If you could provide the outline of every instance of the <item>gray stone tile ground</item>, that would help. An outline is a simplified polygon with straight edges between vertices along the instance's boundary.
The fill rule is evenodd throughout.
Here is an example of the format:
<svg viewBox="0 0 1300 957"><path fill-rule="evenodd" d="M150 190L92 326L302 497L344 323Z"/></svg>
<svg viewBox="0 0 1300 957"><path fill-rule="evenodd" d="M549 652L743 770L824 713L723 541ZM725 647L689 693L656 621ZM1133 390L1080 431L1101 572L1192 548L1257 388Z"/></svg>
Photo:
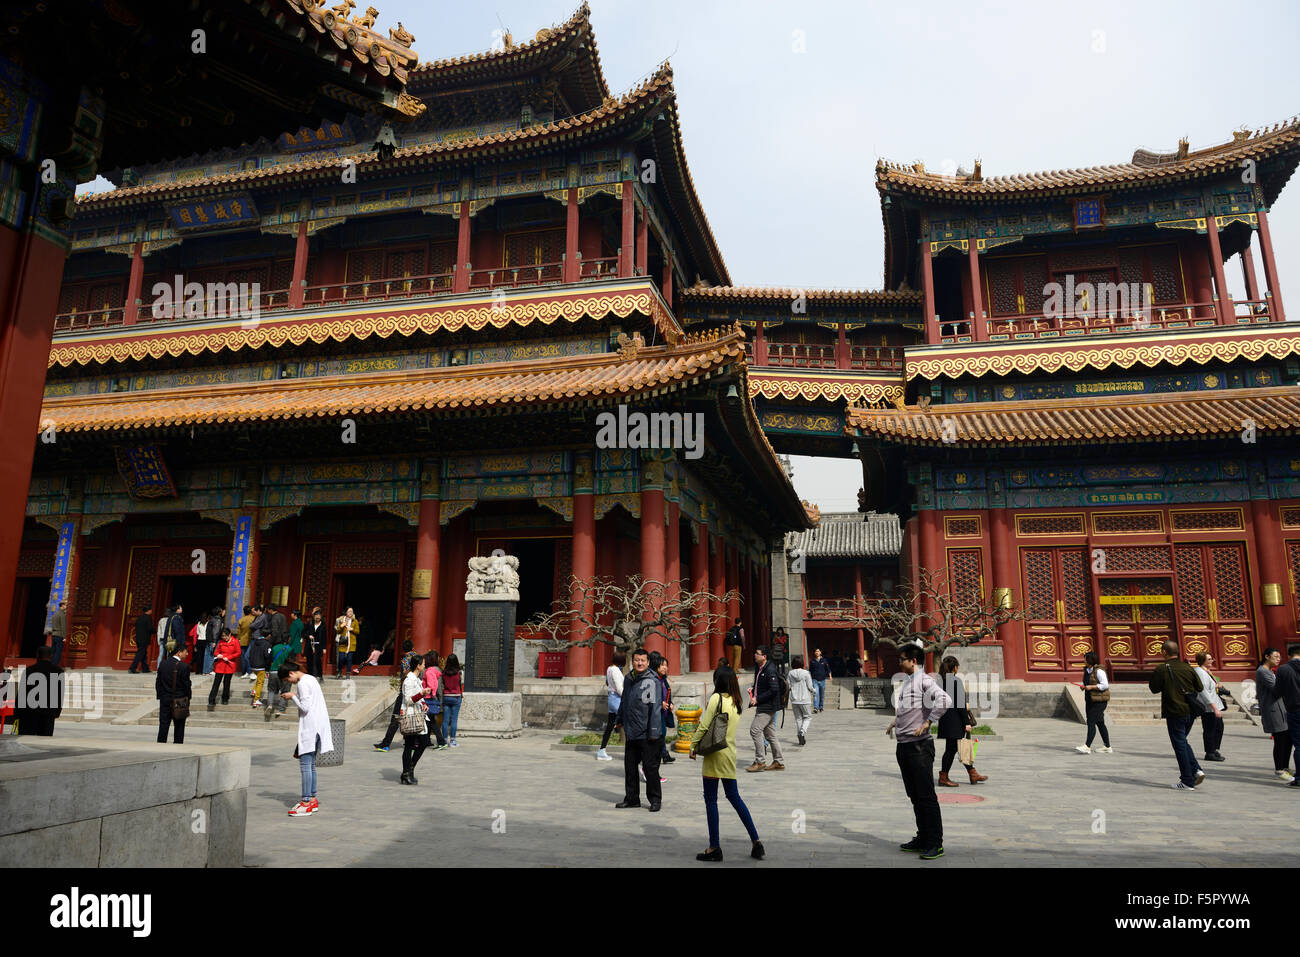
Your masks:
<svg viewBox="0 0 1300 957"><path fill-rule="evenodd" d="M945 795L979 795L981 803L943 805L946 858L926 864L896 849L915 832L886 729L889 716L846 710L815 715L807 747L798 747L789 715L780 736L788 770L741 775L740 788L767 848L768 860L760 865L748 858L748 840L730 805L720 804L724 866L1084 866L1141 867L1292 866L1294 852L1280 836L1294 825L1300 791L1277 783L1271 768L1271 741L1253 725L1229 725L1222 747L1227 763L1203 763L1209 779L1195 794L1173 791L1177 769L1163 726L1114 728L1114 755L1078 755L1083 726L1053 719L1002 719L992 722L1003 739L983 744L977 765L990 781L941 791ZM663 812L613 808L622 795L622 761L596 762L590 753L553 750L563 732L528 731L517 740L462 739L460 748L424 754L416 788L399 785L400 751L373 752L374 731L349 736L344 765L319 770L320 814L301 820L286 816L298 796L299 776L291 736L261 731L212 731L193 736L194 743L243 743L252 749L245 865L351 867L454 863L458 866L619 866L629 837L645 836L636 853L637 866L700 866L693 858L707 843L699 764L683 758L665 768ZM82 725L76 734L152 737L153 728ZM741 739L748 746L746 712Z"/></svg>

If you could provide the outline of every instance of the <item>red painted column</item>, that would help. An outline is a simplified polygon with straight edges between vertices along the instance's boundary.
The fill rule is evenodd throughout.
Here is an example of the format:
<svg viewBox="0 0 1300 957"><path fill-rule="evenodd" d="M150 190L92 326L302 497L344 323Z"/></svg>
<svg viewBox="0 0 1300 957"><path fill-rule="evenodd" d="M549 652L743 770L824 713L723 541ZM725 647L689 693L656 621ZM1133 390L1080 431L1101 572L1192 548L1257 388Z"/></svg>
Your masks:
<svg viewBox="0 0 1300 957"><path fill-rule="evenodd" d="M924 313L923 317L926 340L926 344L936 344L940 342L940 332L939 325L935 318L936 309L932 259L929 241L921 240L921 271Z"/></svg>
<svg viewBox="0 0 1300 957"><path fill-rule="evenodd" d="M592 483L593 470L590 453L578 453L574 476L572 540L572 573L578 581L590 582L596 577L596 531L594 511L594 487ZM593 656L591 647L573 647L568 651L567 674L572 677L584 677L593 674ZM588 636L588 630L574 623L569 640L585 640ZM571 606L577 610L582 598L580 590L576 587L571 592ZM590 601L587 600L585 611L590 612Z"/></svg>
<svg viewBox="0 0 1300 957"><path fill-rule="evenodd" d="M1191 240L1185 240L1182 248L1183 260L1188 272L1188 278L1191 288L1191 300L1198 305L1193 311L1194 318L1205 318L1215 315L1206 304L1210 302L1213 296L1212 277L1209 267L1208 257L1197 243Z"/></svg>
<svg viewBox="0 0 1300 957"><path fill-rule="evenodd" d="M1257 301L1261 298L1251 250L1250 237L1248 235L1246 244L1240 253L1241 266L1248 299Z"/></svg>
<svg viewBox="0 0 1300 957"><path fill-rule="evenodd" d="M646 209L640 208L638 214L636 228L636 274L640 276L648 275L648 215Z"/></svg>
<svg viewBox="0 0 1300 957"><path fill-rule="evenodd" d="M845 370L850 369L849 350L846 333L846 324L841 322L837 324L836 365L838 369Z"/></svg>
<svg viewBox="0 0 1300 957"><path fill-rule="evenodd" d="M1262 259L1266 282L1271 300L1271 318L1275 321L1286 321L1283 307L1278 274L1266 211L1261 207L1257 213L1257 217Z"/></svg>
<svg viewBox="0 0 1300 957"><path fill-rule="evenodd" d="M734 592L734 596L726 604L727 616L724 628L730 628L741 615L741 602L739 576L739 557L735 548L727 545L725 555L725 568L727 591ZM751 634L746 630L744 652L742 656L742 668L746 660L745 654L749 651L753 639Z"/></svg>
<svg viewBox="0 0 1300 957"><path fill-rule="evenodd" d="M298 229L295 247L295 255L288 301L290 308L301 308L305 300L305 282L307 270L308 245L307 221L303 220L298 223Z"/></svg>
<svg viewBox="0 0 1300 957"><path fill-rule="evenodd" d="M633 274L633 262L635 242L635 196L632 181L622 183L621 225L618 274L620 278L630 278Z"/></svg>
<svg viewBox="0 0 1300 957"><path fill-rule="evenodd" d="M667 525L665 531L665 577L670 589L669 595L676 600L681 588L680 529L680 504L675 501L667 503ZM681 674L681 644L677 640L668 644L670 674Z"/></svg>
<svg viewBox="0 0 1300 957"><path fill-rule="evenodd" d="M665 576L665 503L663 487L643 487L640 494L641 506L641 575L644 581L664 582ZM648 637L646 644L647 650L667 654L666 638L658 634Z"/></svg>
<svg viewBox="0 0 1300 957"><path fill-rule="evenodd" d="M990 531L991 568L993 579L990 598L997 588L1010 588L1013 607L1024 601L1020 586L1019 564L1012 533L1010 509L994 508L985 513ZM1026 678L1025 632L1023 622L1011 621L998 627L997 638L1002 642L1004 672L1007 678ZM1104 656L1104 649L1097 648L1098 653Z"/></svg>
<svg viewBox="0 0 1300 957"><path fill-rule="evenodd" d="M66 251L55 244L27 233L0 226L0 434L8 439L6 453L0 457L0 627L7 627L10 618L21 541L35 449L40 441L38 436L46 368L44 357L49 355Z"/></svg>
<svg viewBox="0 0 1300 957"><path fill-rule="evenodd" d="M1215 216L1211 215L1206 217L1207 231L1207 241L1209 262L1218 299L1217 317L1219 324L1226 325L1233 322L1232 300L1225 279L1222 254L1218 234L1218 228Z"/></svg>
<svg viewBox="0 0 1300 957"><path fill-rule="evenodd" d="M919 513L920 522L921 568L930 573L932 580L935 575L941 575L941 580L946 580L945 570L940 557L938 529L939 521L938 513L932 510L924 510ZM927 600L923 602L926 613L934 611L934 602ZM927 626L932 623L927 620Z"/></svg>
<svg viewBox="0 0 1300 957"><path fill-rule="evenodd" d="M710 589L709 551L707 527L701 523L695 523L694 528L696 539L693 543L690 566L691 572L690 590L695 593L706 592ZM692 617L691 626L692 644L690 650L690 668L692 672L711 672L717 657L710 659L711 650L707 625L708 619L706 615L697 614Z"/></svg>
<svg viewBox="0 0 1300 957"><path fill-rule="evenodd" d="M752 648L766 642L768 636L759 634L755 629L755 607L752 568L752 563L746 550L743 554L738 548L737 553L738 574L742 598L741 607L742 626Z"/></svg>
<svg viewBox="0 0 1300 957"><path fill-rule="evenodd" d="M441 654L443 649L435 630L438 602L440 527L440 503L438 497L422 498L419 504L419 521L414 572L420 577L428 576L429 594L427 598L412 598L412 640L416 648L438 648Z"/></svg>
<svg viewBox="0 0 1300 957"><path fill-rule="evenodd" d="M133 247L128 286L124 308L123 325L133 325L137 322L142 292L143 270L142 242L136 242Z"/></svg>
<svg viewBox="0 0 1300 957"><path fill-rule="evenodd" d="M987 332L980 276L977 243L975 239L970 239L969 244L969 267L972 303L972 309L974 316L972 333L974 341L987 341Z"/></svg>
<svg viewBox="0 0 1300 957"><path fill-rule="evenodd" d="M578 192L577 188L571 188L567 191L566 200L566 237L565 260L563 273L565 282L577 282L581 277L581 261L579 255L579 215Z"/></svg>
<svg viewBox="0 0 1300 957"><path fill-rule="evenodd" d="M468 292L470 287L470 249L471 227L469 212L470 203L466 200L460 203L458 230L456 270L453 282L453 292L458 293Z"/></svg>
<svg viewBox="0 0 1300 957"><path fill-rule="evenodd" d="M1280 531L1280 519L1278 507L1268 499L1256 499L1251 501L1251 520L1254 534L1255 564L1259 572L1259 584L1277 584L1281 586L1284 602L1288 597L1288 588L1300 587L1300 582L1291 582L1286 563ZM1279 605L1262 605L1265 635L1257 643L1256 654L1270 644L1282 650L1285 658L1285 646L1294 640L1294 632L1291 627L1289 604Z"/></svg>
<svg viewBox="0 0 1300 957"><path fill-rule="evenodd" d="M864 599L862 585L861 564L854 564L854 589L855 615L860 621L863 616L863 603ZM859 659L865 663L866 655L864 629L858 626L856 633Z"/></svg>
<svg viewBox="0 0 1300 957"><path fill-rule="evenodd" d="M671 254L665 249L664 253L665 257L665 262L663 268L663 276L661 286L661 295L670 310L673 306L673 274L672 269Z"/></svg>
<svg viewBox="0 0 1300 957"><path fill-rule="evenodd" d="M768 363L768 354L765 336L764 322L761 319L756 321L756 331L754 343L754 364L758 366L766 366Z"/></svg>
<svg viewBox="0 0 1300 957"><path fill-rule="evenodd" d="M709 645L710 666L714 666L723 655L723 644L726 630L730 623L726 620L727 606L722 599L726 592L725 557L725 547L721 537L707 532L710 543L710 570L709 575L710 589L715 598L711 603L713 622Z"/></svg>

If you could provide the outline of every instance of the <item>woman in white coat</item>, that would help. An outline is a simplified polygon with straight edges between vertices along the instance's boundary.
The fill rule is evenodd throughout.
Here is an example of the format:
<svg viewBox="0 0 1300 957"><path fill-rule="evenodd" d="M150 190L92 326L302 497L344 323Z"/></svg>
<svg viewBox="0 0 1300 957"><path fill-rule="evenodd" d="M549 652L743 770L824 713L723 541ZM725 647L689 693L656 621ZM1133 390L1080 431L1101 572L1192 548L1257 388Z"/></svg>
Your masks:
<svg viewBox="0 0 1300 957"><path fill-rule="evenodd" d="M318 811L316 761L318 755L332 752L333 748L327 705L321 688L317 679L306 673L293 661L280 667L277 672L280 679L291 686L292 690L282 693L282 697L293 702L298 707L299 717L297 756L299 757L302 783L302 799L288 814L297 817L312 815Z"/></svg>

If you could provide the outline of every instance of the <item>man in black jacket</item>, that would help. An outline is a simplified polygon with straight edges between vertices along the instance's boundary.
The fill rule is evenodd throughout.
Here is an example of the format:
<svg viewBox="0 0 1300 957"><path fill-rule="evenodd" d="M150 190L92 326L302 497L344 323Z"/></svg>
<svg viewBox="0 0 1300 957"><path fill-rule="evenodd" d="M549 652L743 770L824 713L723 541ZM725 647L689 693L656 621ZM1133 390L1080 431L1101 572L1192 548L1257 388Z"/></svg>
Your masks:
<svg viewBox="0 0 1300 957"><path fill-rule="evenodd" d="M312 619L305 623L303 647L308 673L320 680L323 672L323 657L328 644L330 634L321 609L318 605L312 609Z"/></svg>
<svg viewBox="0 0 1300 957"><path fill-rule="evenodd" d="M17 733L53 736L55 720L61 715L62 695L62 669L52 664L52 647L42 645L37 648L37 661L24 671L21 706L16 709Z"/></svg>
<svg viewBox="0 0 1300 957"><path fill-rule="evenodd" d="M781 679L775 666L769 660L766 647L755 648L754 657L757 671L753 693L755 707L750 732L755 751L754 763L745 769L749 772L784 770L783 756L776 734L774 722L776 712L782 710L782 690ZM769 765L763 764L765 736L772 751L774 761Z"/></svg>
<svg viewBox="0 0 1300 957"><path fill-rule="evenodd" d="M167 646L168 655L158 666L155 684L156 696L159 701L159 720L158 743L166 743L169 726L175 724L174 744L184 744L184 730L187 717L174 717L172 711L173 701L178 698L188 699L191 695L191 682L189 669L185 662L188 652L184 642L169 642Z"/></svg>
<svg viewBox="0 0 1300 957"><path fill-rule="evenodd" d="M638 779L638 765L644 774L649 811L658 812L661 806L662 790L659 769L664 730L662 713L663 693L659 678L650 670L648 652L642 647L632 652L633 671L626 677L616 723L623 728L625 744L625 799L616 804L617 808L640 807L640 791Z"/></svg>
<svg viewBox="0 0 1300 957"><path fill-rule="evenodd" d="M1274 694L1277 700L1281 701L1286 711L1287 722L1296 760L1300 760L1300 643L1293 643L1288 646L1288 661L1278 667L1274 686ZM1291 787L1300 787L1300 776L1291 781Z"/></svg>
<svg viewBox="0 0 1300 957"><path fill-rule="evenodd" d="M183 616L183 608L182 604L177 604L172 611L164 637L164 649L160 649L159 668L161 668L162 661L165 656L164 651L166 645L175 642L178 647L186 647L188 635Z"/></svg>
<svg viewBox="0 0 1300 957"><path fill-rule="evenodd" d="M148 662L148 652L154 633L154 623L152 618L153 606L150 604L145 606L135 623L135 634L136 652L128 672L132 674L137 673L137 667L142 667L144 674L149 673Z"/></svg>
<svg viewBox="0 0 1300 957"><path fill-rule="evenodd" d="M270 642L272 646L287 642L289 632L287 618L275 605L269 605L267 611L270 621Z"/></svg>
<svg viewBox="0 0 1300 957"><path fill-rule="evenodd" d="M1170 640L1161 645L1166 661L1156 668L1149 682L1149 690L1161 694L1161 712L1166 721L1167 731L1179 766L1180 780L1173 787L1179 790L1194 791L1205 776L1186 738L1194 721L1187 698L1188 694L1197 695L1201 692L1201 684L1190 666L1179 658L1179 647L1176 641Z"/></svg>

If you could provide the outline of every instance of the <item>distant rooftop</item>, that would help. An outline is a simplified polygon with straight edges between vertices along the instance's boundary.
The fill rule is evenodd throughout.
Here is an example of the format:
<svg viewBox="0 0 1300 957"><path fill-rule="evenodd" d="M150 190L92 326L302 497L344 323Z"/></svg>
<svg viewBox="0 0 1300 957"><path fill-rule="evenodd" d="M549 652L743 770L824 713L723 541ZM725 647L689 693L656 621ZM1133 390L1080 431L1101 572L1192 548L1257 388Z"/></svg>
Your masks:
<svg viewBox="0 0 1300 957"><path fill-rule="evenodd" d="M902 552L902 532L899 517L893 513L827 512L821 514L818 526L812 529L787 533L785 540L786 552L798 548L808 558L851 558L896 557Z"/></svg>

